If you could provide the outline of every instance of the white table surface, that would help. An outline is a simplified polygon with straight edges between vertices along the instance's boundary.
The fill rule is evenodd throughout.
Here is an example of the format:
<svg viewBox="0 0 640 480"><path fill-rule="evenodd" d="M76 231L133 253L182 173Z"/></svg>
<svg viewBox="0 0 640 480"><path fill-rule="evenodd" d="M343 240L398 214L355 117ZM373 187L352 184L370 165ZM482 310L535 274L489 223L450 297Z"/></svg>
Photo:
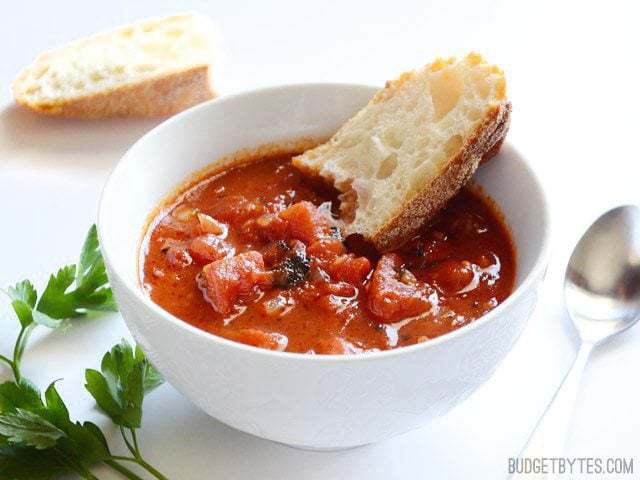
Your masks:
<svg viewBox="0 0 640 480"><path fill-rule="evenodd" d="M437 55L459 54L475 48L506 69L514 111L509 140L529 157L542 178L550 199L553 229L551 263L538 309L512 352L487 384L453 412L421 429L377 445L342 452L317 453L294 450L235 431L204 415L167 384L146 399L142 443L148 458L172 479L274 479L505 478L508 457L516 455L573 358L575 343L561 299L563 269L573 244L590 221L610 206L640 201L640 140L637 111L640 106L640 59L638 55L640 10L630 2L577 3L471 2L388 1L324 2L180 2L162 0L93 2L20 0L4 3L0 15L0 209L0 287L30 275L43 287L44 274L75 258L86 230L95 219L101 186L123 152L158 121L107 121L85 122L41 118L11 105L9 81L40 51L87 34L142 17L192 9L211 15L224 37L224 57L218 87L222 95L262 86L307 81L341 81L379 84L403 70L423 64ZM636 474L618 478L640 478L640 328L635 328L596 350L586 370L566 451L569 456L634 456ZM128 333L120 317L112 315L58 332L38 331L23 361L25 374L41 385L64 376L59 388L76 418L94 418L105 423L82 388L84 367L97 366L103 351ZM0 320L0 350L6 353L13 343L17 322L5 314ZM117 478L101 470L100 478Z"/></svg>

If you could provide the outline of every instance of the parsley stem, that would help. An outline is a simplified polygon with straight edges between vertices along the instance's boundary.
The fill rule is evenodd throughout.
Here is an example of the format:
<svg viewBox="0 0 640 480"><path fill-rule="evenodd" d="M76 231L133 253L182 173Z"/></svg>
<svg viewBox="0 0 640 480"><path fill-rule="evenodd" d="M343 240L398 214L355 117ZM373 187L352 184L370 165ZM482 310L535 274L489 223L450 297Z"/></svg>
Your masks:
<svg viewBox="0 0 640 480"><path fill-rule="evenodd" d="M130 462L135 463L145 469L155 477L160 480L168 480L166 476L165 476L151 465L145 461L142 457L138 456L134 457L118 456L112 456L111 459L116 460Z"/></svg>
<svg viewBox="0 0 640 480"><path fill-rule="evenodd" d="M132 438L134 447L136 454L137 457L140 457L141 455L137 439L137 435L136 434L135 429L129 429L131 433Z"/></svg>
<svg viewBox="0 0 640 480"><path fill-rule="evenodd" d="M143 459L139 447L135 429L129 429L133 444L128 440L124 428L120 427L121 433L127 447L134 457L112 457L119 460L135 462L142 467L159 480L169 480L164 475Z"/></svg>
<svg viewBox="0 0 640 480"><path fill-rule="evenodd" d="M121 434L126 445L128 450L135 456L137 456L137 452L135 450L133 446L129 441L126 435L124 427L120 427Z"/></svg>
<svg viewBox="0 0 640 480"><path fill-rule="evenodd" d="M123 476L131 480L144 480L135 473L124 466L115 461L115 459L130 461L135 461L135 459L129 459L128 457L124 457L112 456L110 460L105 460L105 464L109 466L113 469L118 472Z"/></svg>
<svg viewBox="0 0 640 480"><path fill-rule="evenodd" d="M15 344L13 356L12 368L16 383L20 383L21 377L19 366L20 361L22 354L23 349L22 345L24 336L27 329L23 326L20 331Z"/></svg>
<svg viewBox="0 0 640 480"><path fill-rule="evenodd" d="M168 480L168 478L140 457L138 460L138 464L159 480Z"/></svg>
<svg viewBox="0 0 640 480"><path fill-rule="evenodd" d="M22 327L20 331L15 344L13 355L12 368L16 383L20 383L21 379L20 364L26 345L27 340L30 333L34 324L30 324Z"/></svg>
<svg viewBox="0 0 640 480"><path fill-rule="evenodd" d="M21 374L18 365L14 363L12 366L14 377L17 383L19 384L21 381Z"/></svg>
<svg viewBox="0 0 640 480"><path fill-rule="evenodd" d="M125 461L129 462L138 463L138 462L137 458L133 457L129 457L122 455L111 455L110 459L121 461Z"/></svg>
<svg viewBox="0 0 640 480"><path fill-rule="evenodd" d="M11 369L15 379L16 383L20 383L20 372L15 363L11 360L3 355L0 355L0 361L2 361L6 363Z"/></svg>
<svg viewBox="0 0 640 480"><path fill-rule="evenodd" d="M89 480L99 480L98 477L97 477L92 474L87 470L86 470L81 473L80 473L83 478Z"/></svg>
<svg viewBox="0 0 640 480"><path fill-rule="evenodd" d="M13 362L8 358L3 355L0 354L0 361L2 361L6 363L7 365L13 369Z"/></svg>

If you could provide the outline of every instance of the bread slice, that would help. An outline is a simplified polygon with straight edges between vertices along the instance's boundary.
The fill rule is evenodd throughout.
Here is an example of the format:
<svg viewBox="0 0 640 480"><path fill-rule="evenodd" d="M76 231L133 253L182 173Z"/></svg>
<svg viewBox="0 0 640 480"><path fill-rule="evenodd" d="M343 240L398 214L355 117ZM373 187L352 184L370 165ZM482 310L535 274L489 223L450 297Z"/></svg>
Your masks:
<svg viewBox="0 0 640 480"><path fill-rule="evenodd" d="M440 59L418 70L405 73L378 91L369 104L343 125L329 141L294 158L293 165L310 174L318 175L331 182L341 193L341 216L347 234L361 234L381 251L396 247L413 236L469 180L481 161L497 153L508 129L511 107L506 97L506 86L503 73L498 67L486 63L480 55L472 53L460 61Z"/></svg>
<svg viewBox="0 0 640 480"><path fill-rule="evenodd" d="M18 75L13 84L13 94L18 103L41 113L68 117L95 118L117 116L159 116L170 115L215 96L211 80L211 67L216 51L216 35L209 18L194 14L183 14L168 17L147 19L112 31L88 37L42 54Z"/></svg>

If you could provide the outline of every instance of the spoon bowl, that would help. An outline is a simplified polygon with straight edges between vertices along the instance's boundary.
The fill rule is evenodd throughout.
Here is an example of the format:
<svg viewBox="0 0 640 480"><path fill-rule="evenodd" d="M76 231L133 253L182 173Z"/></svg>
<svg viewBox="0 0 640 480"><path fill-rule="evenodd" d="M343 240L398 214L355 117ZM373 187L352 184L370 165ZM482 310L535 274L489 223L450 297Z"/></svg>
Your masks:
<svg viewBox="0 0 640 480"><path fill-rule="evenodd" d="M581 340L595 344L630 327L640 319L640 208L633 206L622 206L611 210L599 217L584 234L574 250L567 267L564 287L566 304Z"/></svg>

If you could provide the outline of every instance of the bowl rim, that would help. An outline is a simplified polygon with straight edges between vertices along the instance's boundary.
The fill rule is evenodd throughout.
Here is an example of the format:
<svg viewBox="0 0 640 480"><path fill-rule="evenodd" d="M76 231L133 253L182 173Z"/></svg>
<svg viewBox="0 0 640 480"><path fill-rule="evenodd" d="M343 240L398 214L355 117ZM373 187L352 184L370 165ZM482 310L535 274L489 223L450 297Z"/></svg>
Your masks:
<svg viewBox="0 0 640 480"><path fill-rule="evenodd" d="M105 263L110 266L111 275L132 294L136 300L164 321L171 323L184 330L186 334L193 334L216 344L220 347L236 349L247 354L252 354L275 359L315 363L333 363L383 360L392 357L411 354L424 349L430 349L468 335L473 331L485 325L499 320L502 313L508 309L527 291L546 268L549 248L550 220L548 200L544 189L535 171L526 157L507 140L504 145L520 158L539 194L544 228L541 245L533 266L517 288L501 303L495 308L467 325L422 343L380 351L367 351L355 354L331 354L313 355L302 353L269 350L233 341L198 328L171 314L152 301L139 284L132 285L130 281L115 268L104 242L105 235L102 219L107 208L106 201L118 178L118 174L138 146L149 138L171 128L176 123L197 112L246 97L275 94L292 90L321 89L334 89L371 90L372 96L379 87L365 84L332 82L314 82L310 83L298 83L270 86L247 90L213 99L190 108L163 121L133 143L122 156L107 178L100 197L97 220L97 227L100 244Z"/></svg>

